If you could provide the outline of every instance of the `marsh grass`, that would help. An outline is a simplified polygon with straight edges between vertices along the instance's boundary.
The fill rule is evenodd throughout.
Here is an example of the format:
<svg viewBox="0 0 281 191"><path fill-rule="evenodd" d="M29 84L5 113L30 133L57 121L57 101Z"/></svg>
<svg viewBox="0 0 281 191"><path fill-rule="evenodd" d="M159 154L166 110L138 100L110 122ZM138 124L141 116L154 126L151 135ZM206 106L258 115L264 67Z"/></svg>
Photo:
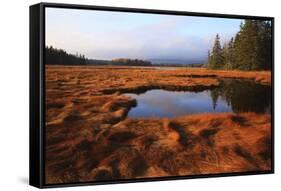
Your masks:
<svg viewBox="0 0 281 191"><path fill-rule="evenodd" d="M167 119L163 118L133 119L127 117L128 111L137 104L135 100L122 94L132 92L137 93L151 89L182 90L199 91L216 87L220 85L220 78L239 78L255 80L257 83L270 84L271 80L270 72L215 71L204 69L193 69L161 70L121 67L94 67L86 66L80 67L46 66L46 183L66 183L101 180L124 179L147 177L237 172L264 170L271 170L271 118L270 114L241 113L237 114L227 113L197 114Z"/></svg>

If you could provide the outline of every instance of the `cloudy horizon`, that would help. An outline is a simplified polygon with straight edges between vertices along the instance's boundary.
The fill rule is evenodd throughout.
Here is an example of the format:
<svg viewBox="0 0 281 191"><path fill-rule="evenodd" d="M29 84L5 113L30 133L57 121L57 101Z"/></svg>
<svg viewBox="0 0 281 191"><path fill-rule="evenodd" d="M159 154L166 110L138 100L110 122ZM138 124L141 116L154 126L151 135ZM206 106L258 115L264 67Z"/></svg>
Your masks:
<svg viewBox="0 0 281 191"><path fill-rule="evenodd" d="M116 58L120 58L145 59L145 60L156 59L182 60L199 61L206 60L208 50L212 47L215 35L220 34L222 44L227 41L239 31L239 26L242 21L241 19L218 18L186 16L166 15L138 13L112 12L74 9L56 8L46 8L46 45L63 49L72 54L78 53L83 54L88 58L93 59L103 59L108 60Z"/></svg>

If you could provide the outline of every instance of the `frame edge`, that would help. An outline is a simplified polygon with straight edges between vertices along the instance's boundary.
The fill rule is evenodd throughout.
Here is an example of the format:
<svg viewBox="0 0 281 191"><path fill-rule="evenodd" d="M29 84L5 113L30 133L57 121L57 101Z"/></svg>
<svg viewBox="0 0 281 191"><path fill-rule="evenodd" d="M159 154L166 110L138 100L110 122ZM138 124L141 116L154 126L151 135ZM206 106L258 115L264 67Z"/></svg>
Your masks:
<svg viewBox="0 0 281 191"><path fill-rule="evenodd" d="M30 84L29 93L29 154L29 185L34 186L38 188L42 188L42 175L41 171L42 167L41 152L41 141L42 143L41 135L40 112L41 114L40 103L40 66L40 52L41 40L40 42L41 34L41 8L41 4L36 4L29 7L29 49L30 53L29 58L29 86Z"/></svg>

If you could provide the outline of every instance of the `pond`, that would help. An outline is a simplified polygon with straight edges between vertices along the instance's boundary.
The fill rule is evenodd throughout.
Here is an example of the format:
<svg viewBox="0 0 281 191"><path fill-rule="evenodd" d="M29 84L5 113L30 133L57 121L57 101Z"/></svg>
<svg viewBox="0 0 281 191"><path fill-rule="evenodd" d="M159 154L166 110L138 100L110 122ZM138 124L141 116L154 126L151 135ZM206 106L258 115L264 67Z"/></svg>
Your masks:
<svg viewBox="0 0 281 191"><path fill-rule="evenodd" d="M253 81L247 80L243 80L223 79L220 87L213 89L199 92L181 91L168 91L160 89L155 89L144 92L146 93L138 94L127 93L124 95L130 96L137 100L137 106L130 109L128 116L131 117L172 117L200 113L230 112L238 113L243 112L270 113L271 109L271 87L269 86L258 84Z"/></svg>

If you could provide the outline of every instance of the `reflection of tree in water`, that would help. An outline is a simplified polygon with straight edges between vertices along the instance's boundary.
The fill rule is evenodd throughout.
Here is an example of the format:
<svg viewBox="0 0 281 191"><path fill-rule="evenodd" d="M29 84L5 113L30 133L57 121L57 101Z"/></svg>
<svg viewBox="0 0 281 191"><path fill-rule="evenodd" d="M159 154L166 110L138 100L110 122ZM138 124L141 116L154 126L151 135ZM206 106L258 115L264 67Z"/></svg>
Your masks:
<svg viewBox="0 0 281 191"><path fill-rule="evenodd" d="M217 102L219 98L220 94L220 89L218 88L211 90L210 94L212 98L213 108L213 110L215 110L217 105Z"/></svg>
<svg viewBox="0 0 281 191"><path fill-rule="evenodd" d="M210 94L212 98L213 104L213 109L216 110L217 103L219 98L226 101L228 105L231 105L233 112L250 112L263 113L270 112L271 104L270 106L271 100L271 87L269 86L261 85L249 80L240 80L224 79L222 82L222 87L211 90Z"/></svg>

